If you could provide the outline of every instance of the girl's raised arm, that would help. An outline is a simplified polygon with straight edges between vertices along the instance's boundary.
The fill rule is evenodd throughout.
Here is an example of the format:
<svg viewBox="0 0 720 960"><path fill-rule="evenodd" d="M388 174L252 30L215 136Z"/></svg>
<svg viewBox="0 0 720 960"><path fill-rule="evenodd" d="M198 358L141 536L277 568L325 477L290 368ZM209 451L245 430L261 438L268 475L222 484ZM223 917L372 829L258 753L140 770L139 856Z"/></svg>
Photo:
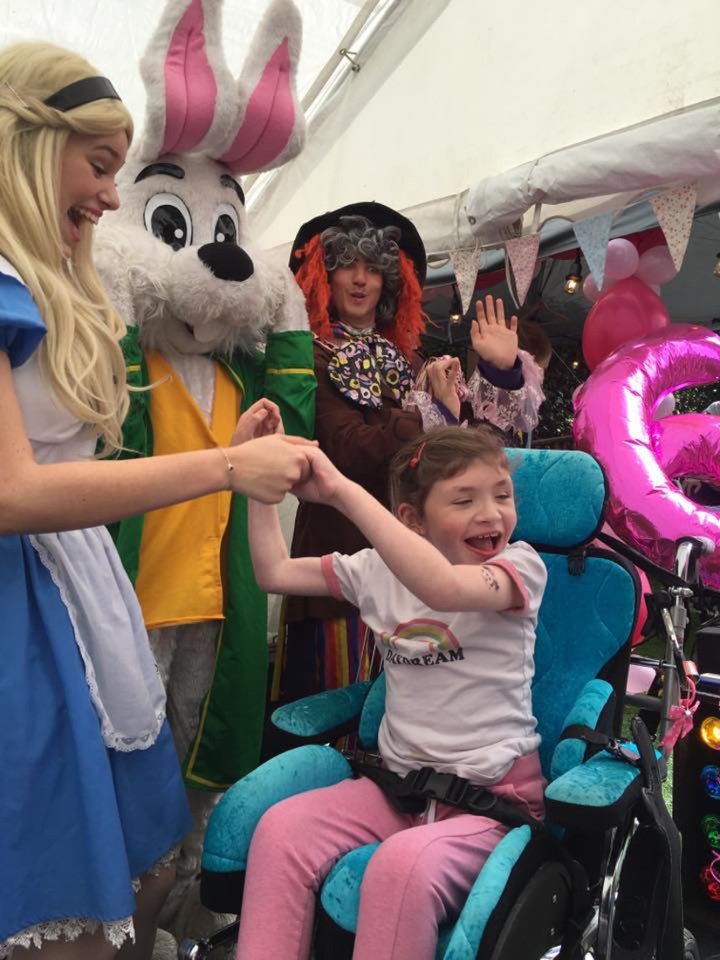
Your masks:
<svg viewBox="0 0 720 960"><path fill-rule="evenodd" d="M249 538L255 576L259 587L268 593L295 594L306 596L329 596L330 592L321 568L320 557L290 558L282 533L276 506L268 506L251 499L248 504Z"/></svg>
<svg viewBox="0 0 720 960"><path fill-rule="evenodd" d="M279 502L287 491L308 473L307 461L303 451L306 441L280 436L268 436L237 446L141 459L69 462L39 465L35 461L15 392L8 355L0 350L0 534L50 532L100 525L224 489L230 489L271 502Z"/></svg>

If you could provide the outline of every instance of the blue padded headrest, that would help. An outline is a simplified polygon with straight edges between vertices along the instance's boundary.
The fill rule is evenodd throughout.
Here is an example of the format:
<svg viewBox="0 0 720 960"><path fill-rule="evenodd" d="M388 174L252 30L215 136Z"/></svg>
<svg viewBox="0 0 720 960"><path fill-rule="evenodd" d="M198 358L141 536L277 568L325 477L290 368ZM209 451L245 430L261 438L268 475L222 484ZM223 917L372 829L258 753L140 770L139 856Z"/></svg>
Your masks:
<svg viewBox="0 0 720 960"><path fill-rule="evenodd" d="M512 539L528 541L534 545L566 549L591 540L601 526L606 491L604 477L600 466L590 455L580 451L519 449L505 450L510 461L518 513L518 523Z"/></svg>

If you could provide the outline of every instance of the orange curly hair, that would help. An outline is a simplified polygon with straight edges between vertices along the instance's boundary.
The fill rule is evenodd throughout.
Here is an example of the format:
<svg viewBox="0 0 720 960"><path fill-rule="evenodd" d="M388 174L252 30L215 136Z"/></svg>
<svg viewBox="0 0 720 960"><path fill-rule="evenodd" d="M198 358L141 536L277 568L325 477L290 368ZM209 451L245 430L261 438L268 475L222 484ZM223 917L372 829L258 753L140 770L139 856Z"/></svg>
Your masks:
<svg viewBox="0 0 720 960"><path fill-rule="evenodd" d="M304 293L311 329L320 339L330 339L332 335L330 316L331 292L327 271L325 267L323 246L318 233L304 246L295 251L294 257L303 261L296 274L296 281ZM401 249L399 255L400 291L392 323L382 329L382 334L409 358L417 348L427 317L422 309L422 288L416 274L412 260Z"/></svg>

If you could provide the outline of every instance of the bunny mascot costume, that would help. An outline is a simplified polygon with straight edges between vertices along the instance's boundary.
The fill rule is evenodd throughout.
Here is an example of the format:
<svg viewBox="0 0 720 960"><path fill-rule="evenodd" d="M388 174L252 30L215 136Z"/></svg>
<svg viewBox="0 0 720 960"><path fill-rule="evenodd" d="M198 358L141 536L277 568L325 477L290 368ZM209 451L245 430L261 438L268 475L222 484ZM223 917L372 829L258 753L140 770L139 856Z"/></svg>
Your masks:
<svg viewBox="0 0 720 960"><path fill-rule="evenodd" d="M221 44L221 0L170 0L139 67L148 93L144 129L118 181L122 207L98 230L98 267L129 329L124 345L129 382L137 388L124 429L125 456L161 454L229 444L239 413L263 395L279 404L287 433L312 437L315 387L312 345L301 291L286 266L274 265L251 241L239 175L274 168L299 153L304 141L304 121L294 89L301 34L300 16L290 0L274 0L260 25L237 84L225 64ZM266 596L257 588L248 551L245 499L227 491L116 524L112 532L126 568L135 585L168 699L168 717L189 789L194 828L178 855L178 884L168 904L175 911L198 873L205 821L218 793L257 765L264 719L268 665Z"/></svg>

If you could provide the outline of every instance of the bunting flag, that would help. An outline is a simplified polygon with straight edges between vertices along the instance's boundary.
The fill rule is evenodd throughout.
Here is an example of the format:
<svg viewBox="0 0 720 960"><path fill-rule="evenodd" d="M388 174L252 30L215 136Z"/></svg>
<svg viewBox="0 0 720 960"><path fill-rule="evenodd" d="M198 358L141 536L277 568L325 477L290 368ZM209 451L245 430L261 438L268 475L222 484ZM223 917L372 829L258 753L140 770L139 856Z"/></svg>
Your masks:
<svg viewBox="0 0 720 960"><path fill-rule="evenodd" d="M576 223L573 227L576 238L590 270L598 290L601 290L604 282L605 265L610 232L614 214L607 213Z"/></svg>
<svg viewBox="0 0 720 960"><path fill-rule="evenodd" d="M506 254L511 266L515 281L515 288L517 296L516 304L519 308L525 301L534 273L539 248L540 238L539 233L512 239L505 242Z"/></svg>
<svg viewBox="0 0 720 960"><path fill-rule="evenodd" d="M680 271L688 243L697 200L697 185L693 182L664 192L651 198L650 202L658 222L664 234L676 270Z"/></svg>
<svg viewBox="0 0 720 960"><path fill-rule="evenodd" d="M470 307L482 258L482 249L476 244L474 248L455 249L450 255L455 275L458 292L461 300L463 315L467 313Z"/></svg>

